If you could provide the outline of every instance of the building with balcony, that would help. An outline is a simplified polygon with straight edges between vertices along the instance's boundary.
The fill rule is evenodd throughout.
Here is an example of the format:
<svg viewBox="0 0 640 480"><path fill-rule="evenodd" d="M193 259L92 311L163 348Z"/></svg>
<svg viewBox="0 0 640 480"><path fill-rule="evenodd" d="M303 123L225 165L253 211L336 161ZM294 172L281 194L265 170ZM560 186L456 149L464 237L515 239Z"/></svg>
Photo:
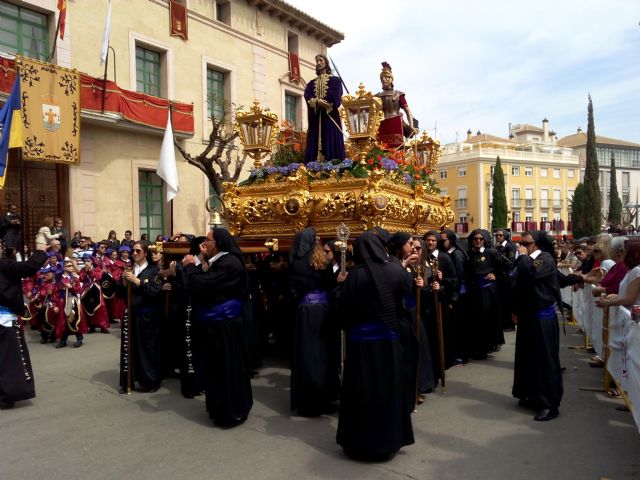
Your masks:
<svg viewBox="0 0 640 480"><path fill-rule="evenodd" d="M128 0L112 2L108 77L110 87L134 92L142 103L156 99L176 101L191 107L193 128L175 135L188 153L199 154L205 147L209 136L211 113L218 116L231 105L249 106L256 100L300 128L306 128L306 106L303 100L304 82L315 77L315 55L343 40L343 35L281 0ZM155 172L165 129L144 121L131 122L120 112L103 112L81 105L80 164L73 166L27 162L27 212L22 212L26 221L27 241L34 224L36 231L44 215L60 216L71 230L79 230L95 239L105 238L111 228L121 235L125 229L132 229L135 236L181 231L201 233L208 227L204 202L210 192L208 180L198 169L186 163L176 150L180 192L171 204L165 201L165 186ZM12 54L16 53L46 61L53 48L52 63L81 71L89 88L100 89L104 70L99 58L108 5L108 0L67 1L65 38L54 41L58 19L57 0L10 0L0 2L0 51L5 60L0 60L0 66L6 70ZM18 201L18 175L10 163L6 186L0 193L0 205ZM298 60L301 80L291 75L290 62ZM6 87L1 93L3 102L8 92Z"/></svg>
<svg viewBox="0 0 640 480"><path fill-rule="evenodd" d="M609 206L611 157L615 157L617 189L623 204L623 218L626 222L630 222L629 211L638 209L640 186L640 144L612 138L596 135L596 150L600 171L599 183L603 198L602 207L603 220L608 215ZM586 161L586 151L587 135L579 127L576 133L562 138L558 140L558 145L572 149L579 158L581 171L580 176L581 181L583 180ZM638 225L637 217L633 224Z"/></svg>
<svg viewBox="0 0 640 480"><path fill-rule="evenodd" d="M479 132L475 135L468 131L466 139L460 142L444 145L436 177L442 194L451 195L456 216L456 230L463 235L476 228L489 228L491 224L491 209L493 190L493 169L499 155L505 177L505 186L511 227L515 234L528 229L543 229L559 235L570 233L571 212L569 203L580 177L579 159L571 149L557 145L555 133L548 130L548 122L545 118L542 128L526 125L512 125L508 139Z"/></svg>

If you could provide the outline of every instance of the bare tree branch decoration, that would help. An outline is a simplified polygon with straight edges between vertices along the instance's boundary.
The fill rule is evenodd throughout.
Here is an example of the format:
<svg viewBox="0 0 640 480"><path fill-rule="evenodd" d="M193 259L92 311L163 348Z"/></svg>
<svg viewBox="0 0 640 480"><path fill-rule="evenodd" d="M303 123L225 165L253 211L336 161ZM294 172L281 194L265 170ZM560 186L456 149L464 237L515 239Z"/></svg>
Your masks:
<svg viewBox="0 0 640 480"><path fill-rule="evenodd" d="M219 195L223 193L223 182L237 182L247 158L246 154L241 157L235 152L234 140L239 136L234 130L231 134L229 117L232 117L230 108L225 108L224 112L220 119L216 119L215 115L212 113L210 118L212 126L207 145L199 155L193 155L187 152L179 143L174 140L174 144L180 153L187 162L202 171L207 177L215 193Z"/></svg>

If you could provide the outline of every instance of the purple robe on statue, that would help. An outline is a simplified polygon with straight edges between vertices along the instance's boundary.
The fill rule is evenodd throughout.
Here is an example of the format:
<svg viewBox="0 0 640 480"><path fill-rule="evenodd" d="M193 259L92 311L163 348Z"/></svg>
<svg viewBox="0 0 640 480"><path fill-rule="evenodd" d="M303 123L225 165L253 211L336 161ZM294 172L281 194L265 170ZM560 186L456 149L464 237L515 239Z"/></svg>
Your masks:
<svg viewBox="0 0 640 480"><path fill-rule="evenodd" d="M321 151L326 161L345 159L344 146L344 139L341 129L341 121L338 109L341 104L342 86L339 77L329 75L325 77L321 75L308 83L305 89L304 97L307 102L308 112L308 126L306 151L304 160L305 164L318 159L318 138L320 129L322 144ZM327 113L326 109L320 106L314 108L308 101L315 98L319 98L325 100L331 104L333 108Z"/></svg>

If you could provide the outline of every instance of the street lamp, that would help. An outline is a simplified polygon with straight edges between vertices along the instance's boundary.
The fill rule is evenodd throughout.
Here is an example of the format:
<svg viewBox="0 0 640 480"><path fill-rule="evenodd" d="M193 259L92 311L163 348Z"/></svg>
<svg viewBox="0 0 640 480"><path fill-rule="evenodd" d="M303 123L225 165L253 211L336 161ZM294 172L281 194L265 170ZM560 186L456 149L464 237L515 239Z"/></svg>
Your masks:
<svg viewBox="0 0 640 480"><path fill-rule="evenodd" d="M275 127L278 122L278 118L276 114L260 107L260 102L256 100L253 105L249 110L239 110L236 114L236 122L233 129L238 133L244 152L254 159L254 164L255 168L261 168L261 159L269 153L270 153L277 136L279 130Z"/></svg>
<svg viewBox="0 0 640 480"><path fill-rule="evenodd" d="M361 82L355 96L348 95L342 96L342 104L340 108L340 114L349 134L349 140L357 147L360 166L365 164L366 153L367 154L376 138L380 123L384 118L381 99L373 95L370 91L366 91L364 86Z"/></svg>

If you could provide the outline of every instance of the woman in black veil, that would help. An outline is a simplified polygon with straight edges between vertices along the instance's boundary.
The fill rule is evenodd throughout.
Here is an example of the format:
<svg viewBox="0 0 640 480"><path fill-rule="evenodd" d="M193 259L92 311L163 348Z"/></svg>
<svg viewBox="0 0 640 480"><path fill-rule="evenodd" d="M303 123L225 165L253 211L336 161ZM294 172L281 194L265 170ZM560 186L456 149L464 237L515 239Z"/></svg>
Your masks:
<svg viewBox="0 0 640 480"><path fill-rule="evenodd" d="M334 292L335 306L340 310L347 341L347 350L341 397L337 442L349 456L360 459L381 460L388 458L404 446L414 443L410 413L405 403L409 394L403 364L404 360L400 340L400 327L403 296L412 289L413 277L402 268L399 262L390 262L378 231L370 230L363 233L354 244L355 268L346 275L346 279Z"/></svg>
<svg viewBox="0 0 640 480"><path fill-rule="evenodd" d="M339 382L339 363L340 341L338 324L329 314L329 290L335 283L333 272L326 260L324 253L316 235L315 229L308 227L296 235L290 255L289 266L290 270L289 285L290 295L295 308L294 347L291 371L291 410L297 410L301 415L316 416L331 410L331 404L338 398Z"/></svg>

